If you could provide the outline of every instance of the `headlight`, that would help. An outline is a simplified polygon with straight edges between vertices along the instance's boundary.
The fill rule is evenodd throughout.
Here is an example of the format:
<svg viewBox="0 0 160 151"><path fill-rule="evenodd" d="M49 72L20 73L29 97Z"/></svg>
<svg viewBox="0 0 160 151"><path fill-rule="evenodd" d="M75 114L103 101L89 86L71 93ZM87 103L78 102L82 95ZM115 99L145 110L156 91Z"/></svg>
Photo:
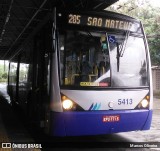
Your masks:
<svg viewBox="0 0 160 151"><path fill-rule="evenodd" d="M73 102L71 100L67 99L63 101L62 104L64 109L67 110L71 109L73 106Z"/></svg>
<svg viewBox="0 0 160 151"><path fill-rule="evenodd" d="M147 94L135 108L136 109L145 109L149 108L150 98L149 94L148 96Z"/></svg>
<svg viewBox="0 0 160 151"><path fill-rule="evenodd" d="M62 106L64 110L65 111L84 111L84 109L79 105L71 99L65 95L63 94L61 94L61 102L62 100L61 104L62 102Z"/></svg>
<svg viewBox="0 0 160 151"><path fill-rule="evenodd" d="M149 103L147 99L143 99L141 102L142 107L145 108L147 107Z"/></svg>

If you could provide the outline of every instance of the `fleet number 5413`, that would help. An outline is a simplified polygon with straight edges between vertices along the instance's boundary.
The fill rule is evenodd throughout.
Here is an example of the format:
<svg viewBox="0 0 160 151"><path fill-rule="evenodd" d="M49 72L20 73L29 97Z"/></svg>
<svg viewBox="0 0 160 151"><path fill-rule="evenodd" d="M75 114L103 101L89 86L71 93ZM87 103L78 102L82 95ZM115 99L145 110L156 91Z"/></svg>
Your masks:
<svg viewBox="0 0 160 151"><path fill-rule="evenodd" d="M133 101L132 99L118 99L118 105L130 105L134 102Z"/></svg>

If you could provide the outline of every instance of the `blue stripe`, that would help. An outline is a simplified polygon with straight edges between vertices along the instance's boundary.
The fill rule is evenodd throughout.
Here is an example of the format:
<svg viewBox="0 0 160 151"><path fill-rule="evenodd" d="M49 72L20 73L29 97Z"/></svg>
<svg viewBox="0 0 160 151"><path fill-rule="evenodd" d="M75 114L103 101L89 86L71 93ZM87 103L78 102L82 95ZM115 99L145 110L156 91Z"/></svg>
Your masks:
<svg viewBox="0 0 160 151"><path fill-rule="evenodd" d="M92 110L94 104L92 102L92 104L89 109L90 110Z"/></svg>
<svg viewBox="0 0 160 151"><path fill-rule="evenodd" d="M93 108L92 110L96 110L97 106L97 103L96 103Z"/></svg>
<svg viewBox="0 0 160 151"><path fill-rule="evenodd" d="M97 107L96 111L97 110L99 110L101 106L101 102Z"/></svg>

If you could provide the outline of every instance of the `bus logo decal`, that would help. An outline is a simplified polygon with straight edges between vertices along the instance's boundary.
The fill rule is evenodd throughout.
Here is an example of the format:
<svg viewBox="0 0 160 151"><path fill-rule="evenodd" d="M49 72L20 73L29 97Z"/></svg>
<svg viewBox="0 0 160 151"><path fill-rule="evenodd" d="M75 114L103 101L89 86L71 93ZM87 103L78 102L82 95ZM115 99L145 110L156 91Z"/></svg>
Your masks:
<svg viewBox="0 0 160 151"><path fill-rule="evenodd" d="M105 122L119 122L120 120L120 115L106 115L105 117L104 115L102 121Z"/></svg>
<svg viewBox="0 0 160 151"><path fill-rule="evenodd" d="M97 104L99 103L94 104L93 102L89 109L90 110L99 110L101 106L101 103Z"/></svg>

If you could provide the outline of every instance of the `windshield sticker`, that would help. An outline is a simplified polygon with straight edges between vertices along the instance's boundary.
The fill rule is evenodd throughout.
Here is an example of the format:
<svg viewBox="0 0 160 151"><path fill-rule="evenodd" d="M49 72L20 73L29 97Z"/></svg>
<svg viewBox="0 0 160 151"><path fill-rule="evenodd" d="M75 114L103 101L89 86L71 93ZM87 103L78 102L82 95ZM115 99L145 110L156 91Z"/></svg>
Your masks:
<svg viewBox="0 0 160 151"><path fill-rule="evenodd" d="M97 82L80 82L80 86L109 86L109 84L104 82L99 83Z"/></svg>
<svg viewBox="0 0 160 151"><path fill-rule="evenodd" d="M111 43L116 43L116 39L115 36L111 35L108 35L108 41Z"/></svg>

